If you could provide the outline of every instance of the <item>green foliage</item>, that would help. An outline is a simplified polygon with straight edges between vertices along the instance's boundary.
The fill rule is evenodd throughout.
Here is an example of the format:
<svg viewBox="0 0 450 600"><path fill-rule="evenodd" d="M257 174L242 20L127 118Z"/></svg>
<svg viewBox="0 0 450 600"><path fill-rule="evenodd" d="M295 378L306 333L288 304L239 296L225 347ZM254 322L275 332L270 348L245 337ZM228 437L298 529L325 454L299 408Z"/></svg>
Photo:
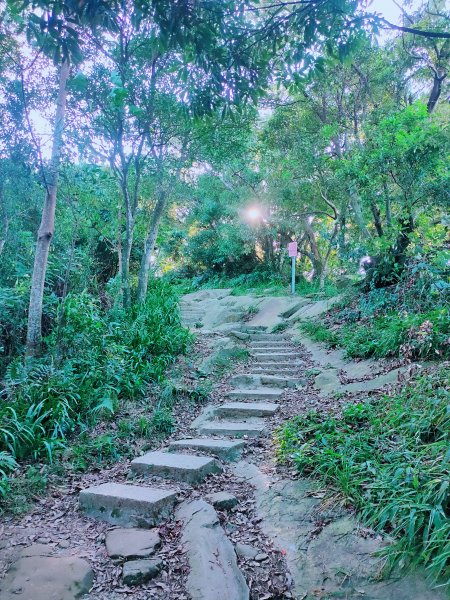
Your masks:
<svg viewBox="0 0 450 600"><path fill-rule="evenodd" d="M358 510L362 518L371 526L388 532L395 540L386 550L391 565L419 561L426 565L433 575L448 581L450 574L449 536L450 470L449 464L450 420L449 408L450 396L450 370L443 368L434 374L424 376L402 390L399 395L348 407L344 411L340 419L326 416L316 412L290 420L278 433L277 439L280 458L293 460L300 472L321 478L341 492Z"/></svg>
<svg viewBox="0 0 450 600"><path fill-rule="evenodd" d="M402 356L413 359L427 359L446 358L450 356L450 271L447 261L448 252L440 250L436 253L408 263L399 281L393 286L382 288L375 288L366 293L362 293L348 297L337 309L333 308L325 317L301 323L301 328L315 340L326 344L331 347L343 347L349 358L370 357Z"/></svg>
<svg viewBox="0 0 450 600"><path fill-rule="evenodd" d="M9 365L5 378L5 400L0 411L0 450L8 451L17 459L45 457L52 462L55 450L63 446L67 437L82 425L92 425L99 417L108 418L123 401L143 399L150 383L162 381L166 369L180 353L184 352L190 339L190 334L181 326L176 297L167 283L155 279L151 286L146 302L127 312L114 309L105 313L97 300L87 293L68 296L59 316L58 325L47 340L47 353L44 357L23 363L18 359ZM97 453L101 457L118 455L112 439L96 438L92 443L101 445L102 450L86 448L86 456Z"/></svg>

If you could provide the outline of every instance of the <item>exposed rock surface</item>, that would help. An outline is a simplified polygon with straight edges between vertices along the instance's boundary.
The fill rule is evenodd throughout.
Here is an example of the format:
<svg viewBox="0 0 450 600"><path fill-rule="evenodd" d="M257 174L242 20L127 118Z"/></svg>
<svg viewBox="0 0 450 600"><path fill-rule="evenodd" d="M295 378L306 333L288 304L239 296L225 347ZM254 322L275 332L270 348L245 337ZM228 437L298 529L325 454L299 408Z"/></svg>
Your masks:
<svg viewBox="0 0 450 600"><path fill-rule="evenodd" d="M177 511L177 518L184 522L182 541L187 550L190 568L187 584L187 588L192 600L249 600L249 590L244 578L237 565L236 556L233 546L228 539L219 523L217 515L213 507L203 500L196 500L191 502L182 504Z"/></svg>
<svg viewBox="0 0 450 600"><path fill-rule="evenodd" d="M89 564L81 558L69 556L49 556L33 555L20 557L10 568L4 580L0 581L0 600L73 600L87 593L92 585L94 578L94 573Z"/></svg>
<svg viewBox="0 0 450 600"><path fill-rule="evenodd" d="M155 553L156 549L160 546L161 540L157 530L152 530L131 528L127 529L123 528L117 528L107 532L105 542L108 555L112 558L123 558L127 560L143 558L147 558Z"/></svg>
<svg viewBox="0 0 450 600"><path fill-rule="evenodd" d="M277 546L284 551L294 582L293 597L298 598L320 597L327 598L342 597L349 600L359 600L363 598L374 600L445 600L446 593L428 587L423 572L383 581L376 581L383 560L374 554L384 546L382 540L360 531L360 526L354 518L343 510L338 508L322 509L316 483L304 479L296 481L286 480L273 482L254 465L242 461L234 466L235 473L254 485L258 510L265 533L272 538ZM318 530L318 523L323 523L322 528Z"/></svg>

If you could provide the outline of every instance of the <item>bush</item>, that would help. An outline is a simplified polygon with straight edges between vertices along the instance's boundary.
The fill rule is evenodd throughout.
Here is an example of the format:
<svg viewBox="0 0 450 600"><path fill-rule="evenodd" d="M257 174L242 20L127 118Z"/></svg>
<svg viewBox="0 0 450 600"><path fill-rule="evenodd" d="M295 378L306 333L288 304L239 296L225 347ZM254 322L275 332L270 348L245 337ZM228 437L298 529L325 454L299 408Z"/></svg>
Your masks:
<svg viewBox="0 0 450 600"><path fill-rule="evenodd" d="M395 397L386 397L369 403L346 407L341 419L324 416L316 412L290 420L276 435L281 459L292 459L300 472L318 477L336 487L359 511L363 519L372 527L389 532L397 540L386 549L392 566L404 562L419 561L425 564L435 576L448 578L450 574L450 411L450 368L443 368L435 374L421 377Z"/></svg>
<svg viewBox="0 0 450 600"><path fill-rule="evenodd" d="M150 382L162 382L167 366L173 362L178 354L184 352L190 340L190 333L181 326L176 297L169 286L159 280L154 280L151 284L146 302L127 312L115 309L105 313L97 300L87 293L67 297L56 327L46 341L48 353L42 358L29 361L24 366L18 358L10 364L5 375L4 397L0 410L0 452L5 451L20 460L30 457L34 459L44 457L51 461L55 450L63 446L66 437L82 425L92 425L100 415L110 416L122 401L143 398Z"/></svg>

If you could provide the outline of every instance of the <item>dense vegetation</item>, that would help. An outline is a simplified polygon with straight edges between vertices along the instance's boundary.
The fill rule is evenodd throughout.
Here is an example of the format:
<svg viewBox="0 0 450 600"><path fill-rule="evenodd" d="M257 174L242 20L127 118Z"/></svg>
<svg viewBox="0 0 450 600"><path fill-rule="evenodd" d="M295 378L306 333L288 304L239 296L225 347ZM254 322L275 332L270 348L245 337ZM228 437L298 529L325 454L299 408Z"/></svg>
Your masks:
<svg viewBox="0 0 450 600"><path fill-rule="evenodd" d="M323 416L315 412L295 418L279 432L280 456L292 458L301 472L318 476L328 482L357 508L368 523L377 530L389 532L396 542L386 548L390 567L410 565L411 561L424 563L434 576L449 580L449 514L450 492L449 487L450 467L449 463L450 419L449 412L450 388L449 369L444 369L419 379L412 387L406 387L398 396L389 396L367 403L347 406L340 419Z"/></svg>
<svg viewBox="0 0 450 600"><path fill-rule="evenodd" d="M342 346L350 357L394 357L405 360L450 358L450 137L449 118L450 14L443 0L427 0L414 8L405 2L402 25L394 25L356 0L261 2L254 0L201 0L195 3L169 0L8 0L0 4L0 487L6 502L14 487L45 488L40 463L82 471L93 463L127 454L125 440L168 433L173 426L171 405L183 395L200 402L208 393L204 388L180 391L165 379L167 369L193 340L180 323L177 293L205 286L226 286L238 293L286 294L290 266L285 244L297 240L297 293L321 297L343 292L342 300L321 321L301 324L311 335L333 346ZM400 556L416 552L438 575L448 573L448 437L448 365L441 370L398 396L348 409L341 420L314 415L294 420L279 434L283 457L292 454L300 470L320 476L339 487L371 523L399 535ZM121 415L114 437L108 427L113 415ZM229 360L222 355L216 365L219 372Z"/></svg>

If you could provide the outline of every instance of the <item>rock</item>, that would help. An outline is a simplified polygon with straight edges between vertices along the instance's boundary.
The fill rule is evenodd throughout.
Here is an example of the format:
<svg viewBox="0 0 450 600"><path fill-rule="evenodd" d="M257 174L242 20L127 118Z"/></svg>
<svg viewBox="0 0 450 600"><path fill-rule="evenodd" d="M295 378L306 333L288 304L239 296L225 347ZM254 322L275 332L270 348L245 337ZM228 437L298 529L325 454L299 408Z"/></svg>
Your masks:
<svg viewBox="0 0 450 600"><path fill-rule="evenodd" d="M237 565L236 556L233 546L220 525L217 515L213 507L203 500L197 500L183 503L177 511L176 518L184 522L184 529L182 535L182 542L186 549L190 568L187 583L187 591L193 600L249 600L249 590L245 580Z"/></svg>
<svg viewBox="0 0 450 600"><path fill-rule="evenodd" d="M258 553L254 558L255 561L260 562L267 560L270 557L265 553Z"/></svg>
<svg viewBox="0 0 450 600"><path fill-rule="evenodd" d="M171 453L157 451L148 453L135 459L131 463L131 469L137 473L150 474L172 479L186 483L193 484L199 483L205 479L207 475L214 473L220 473L222 468L215 458L196 456L191 454Z"/></svg>
<svg viewBox="0 0 450 600"><path fill-rule="evenodd" d="M70 544L69 540L62 540L58 542L58 546L63 549L67 549L69 548L71 544Z"/></svg>
<svg viewBox="0 0 450 600"><path fill-rule="evenodd" d="M122 578L124 584L131 586L140 585L156 577L162 569L163 563L161 559L157 558L153 559L145 559L126 562L123 567Z"/></svg>
<svg viewBox="0 0 450 600"><path fill-rule="evenodd" d="M105 543L108 555L112 558L124 558L127 560L146 558L154 554L156 550L161 544L161 540L157 530L138 529L134 528L127 529L123 528L120 528L107 531Z"/></svg>
<svg viewBox="0 0 450 600"><path fill-rule="evenodd" d="M209 501L213 505L215 509L220 510L229 510L238 504L238 499L232 494L228 492L217 492L206 496Z"/></svg>
<svg viewBox="0 0 450 600"><path fill-rule="evenodd" d="M89 516L103 520L115 525L120 525L126 527L153 527L169 516L176 501L177 493L174 489L164 489L113 483L106 483L80 491L79 499L80 509Z"/></svg>
<svg viewBox="0 0 450 600"><path fill-rule="evenodd" d="M94 579L94 572L86 561L77 557L67 556L30 556L21 558L12 564L4 580L0 582L0 600L74 600L89 592Z"/></svg>
<svg viewBox="0 0 450 600"><path fill-rule="evenodd" d="M247 559L253 559L260 553L259 549L252 546L248 544L238 542L235 546L236 553L241 557Z"/></svg>
<svg viewBox="0 0 450 600"><path fill-rule="evenodd" d="M20 553L21 557L46 556L51 555L53 551L52 547L46 544L37 543L23 549Z"/></svg>

